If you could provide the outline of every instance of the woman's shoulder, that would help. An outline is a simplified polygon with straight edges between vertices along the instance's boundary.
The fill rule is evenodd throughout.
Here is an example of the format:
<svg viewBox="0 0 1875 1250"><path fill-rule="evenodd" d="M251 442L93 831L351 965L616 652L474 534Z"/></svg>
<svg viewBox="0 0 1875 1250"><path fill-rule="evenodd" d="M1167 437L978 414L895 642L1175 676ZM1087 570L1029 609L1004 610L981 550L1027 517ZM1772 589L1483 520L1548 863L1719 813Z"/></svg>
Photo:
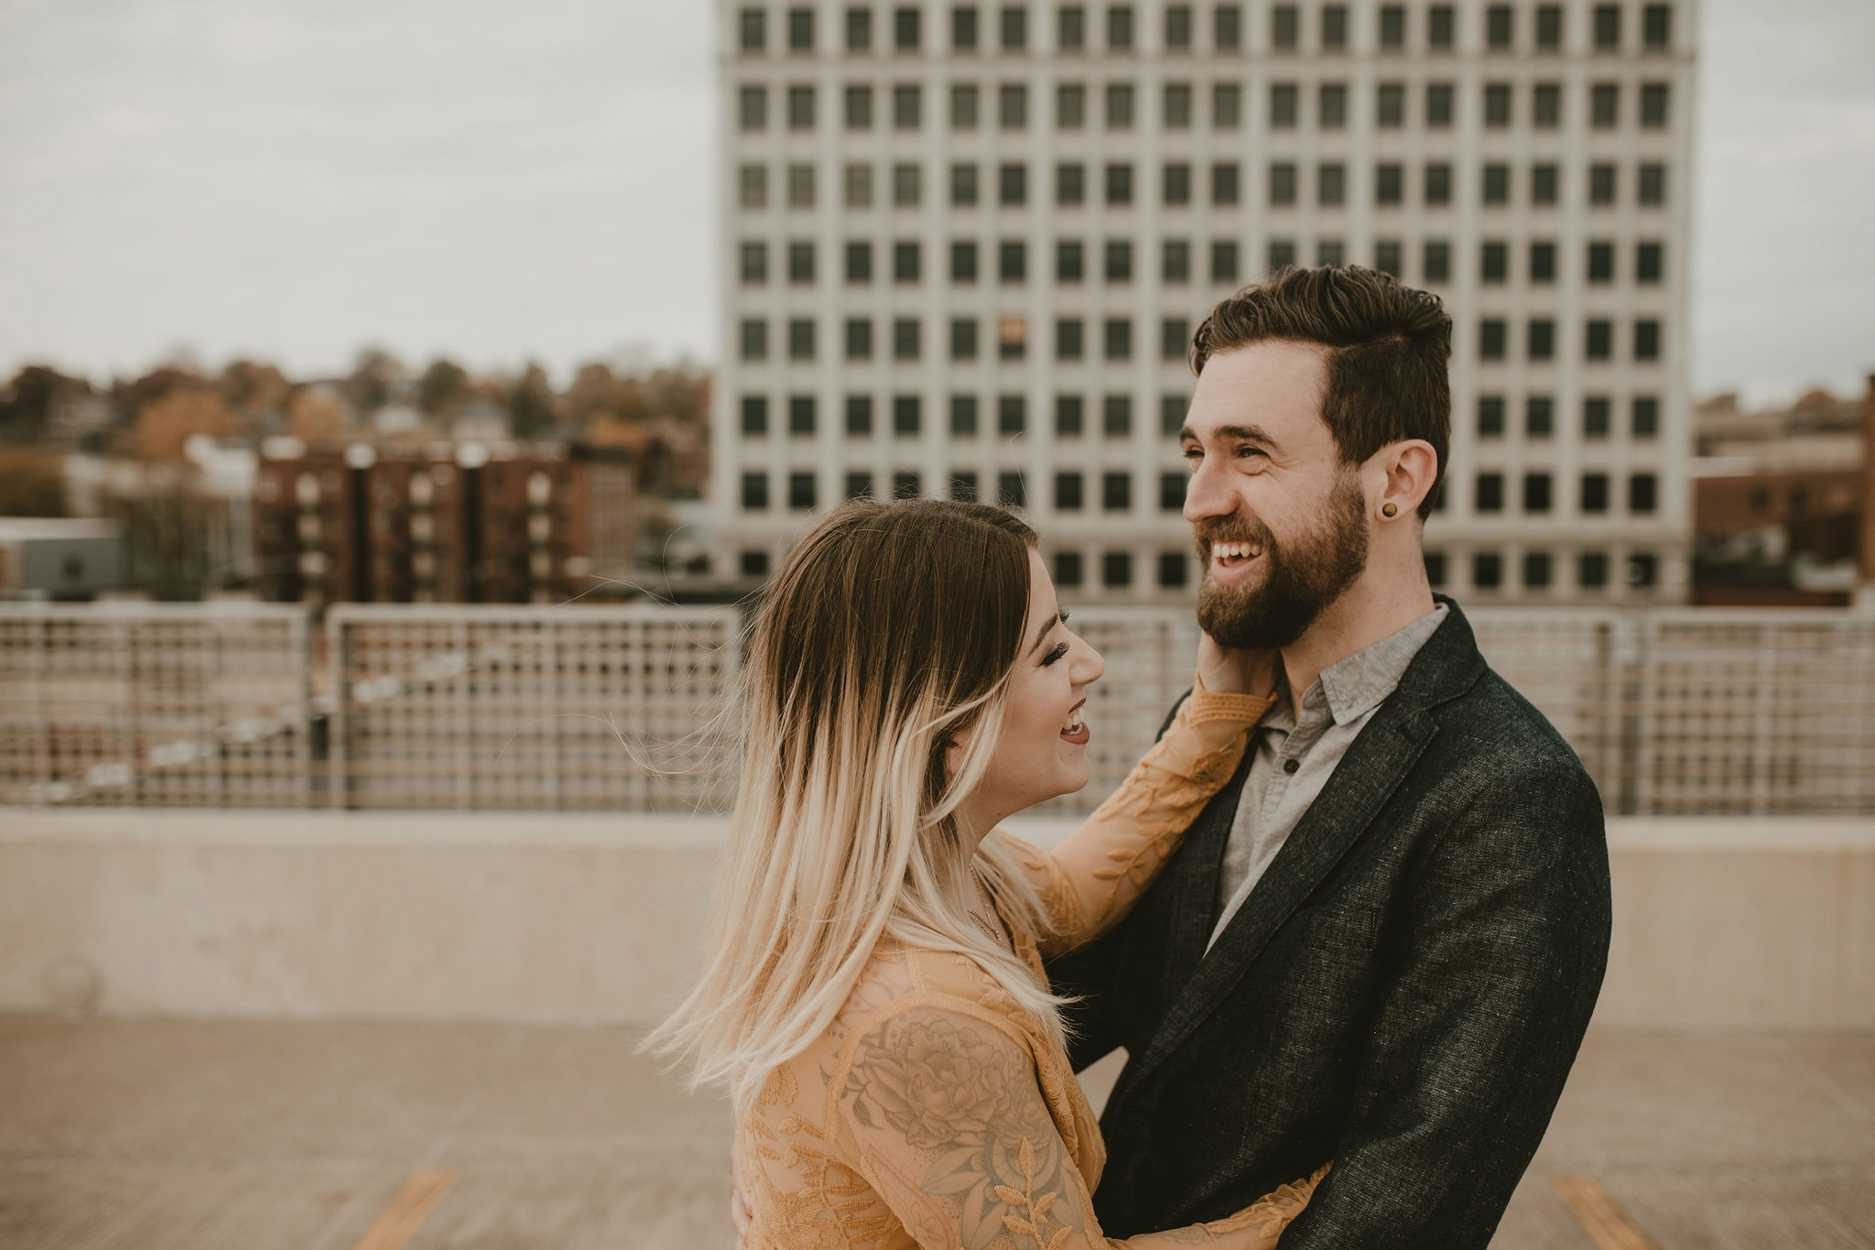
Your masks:
<svg viewBox="0 0 1875 1250"><path fill-rule="evenodd" d="M879 1034L892 1020L914 1013L928 1016L933 1013L975 1018L1002 1031L1023 1036L1020 1007L976 961L958 952L937 951L885 940L873 951L848 997L814 1047L830 1064L849 1054L865 1036Z"/></svg>

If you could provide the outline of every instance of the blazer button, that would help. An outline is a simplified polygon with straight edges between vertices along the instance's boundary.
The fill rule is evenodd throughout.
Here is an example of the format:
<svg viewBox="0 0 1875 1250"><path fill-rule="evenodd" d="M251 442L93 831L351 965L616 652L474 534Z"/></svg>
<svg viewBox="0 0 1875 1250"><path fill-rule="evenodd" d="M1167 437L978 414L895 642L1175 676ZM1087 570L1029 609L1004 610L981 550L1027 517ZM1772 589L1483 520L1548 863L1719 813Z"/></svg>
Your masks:
<svg viewBox="0 0 1875 1250"><path fill-rule="evenodd" d="M1299 767L1299 760L1295 758L1291 758L1284 761L1283 767L1284 773L1292 775L1298 771Z"/></svg>

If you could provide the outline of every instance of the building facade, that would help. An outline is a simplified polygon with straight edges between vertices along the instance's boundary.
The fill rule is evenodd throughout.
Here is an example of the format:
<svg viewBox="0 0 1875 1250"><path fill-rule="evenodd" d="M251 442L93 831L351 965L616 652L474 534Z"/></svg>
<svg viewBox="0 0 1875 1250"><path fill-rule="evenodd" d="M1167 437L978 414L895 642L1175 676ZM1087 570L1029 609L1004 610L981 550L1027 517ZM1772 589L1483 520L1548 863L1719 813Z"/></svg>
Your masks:
<svg viewBox="0 0 1875 1250"><path fill-rule="evenodd" d="M1175 439L1194 382L1185 363L1190 331L1216 301L1276 266L1365 263L1440 294L1454 317L1452 464L1426 543L1434 582L1478 601L1672 601L1685 597L1688 557L1687 235L1694 73L1695 3L1254 3L764 4L725 0L722 9L723 367L712 405L716 570L758 580L814 516L851 495L968 497L1022 508L1034 519L1065 598L1116 601L1183 598L1198 574L1181 511L1186 473Z"/></svg>

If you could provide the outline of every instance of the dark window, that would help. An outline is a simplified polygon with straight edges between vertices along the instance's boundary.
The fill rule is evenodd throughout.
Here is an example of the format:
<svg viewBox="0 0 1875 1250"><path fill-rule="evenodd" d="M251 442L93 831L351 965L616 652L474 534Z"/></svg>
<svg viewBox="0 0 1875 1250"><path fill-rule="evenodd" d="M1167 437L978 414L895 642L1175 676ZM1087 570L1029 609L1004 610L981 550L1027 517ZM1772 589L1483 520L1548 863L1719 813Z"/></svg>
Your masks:
<svg viewBox="0 0 1875 1250"><path fill-rule="evenodd" d="M972 163L956 163L950 167L950 200L953 206L965 207L975 205L978 201L978 167Z"/></svg>
<svg viewBox="0 0 1875 1250"><path fill-rule="evenodd" d="M1505 399L1498 395L1485 395L1479 397L1477 407L1477 424L1480 437L1491 438L1501 437L1505 432Z"/></svg>
<svg viewBox="0 0 1875 1250"><path fill-rule="evenodd" d="M739 571L743 577L766 577L769 572L769 555L765 550L747 549L739 552Z"/></svg>
<svg viewBox="0 0 1875 1250"><path fill-rule="evenodd" d="M1479 353L1480 359L1491 361L1501 360L1505 358L1507 347L1507 321L1497 318L1482 319L1479 325Z"/></svg>
<svg viewBox="0 0 1875 1250"><path fill-rule="evenodd" d="M870 360L873 351L872 322L867 318L852 318L846 320L844 328L845 357L850 360Z"/></svg>
<svg viewBox="0 0 1875 1250"><path fill-rule="evenodd" d="M920 10L912 7L901 7L894 10L894 46L901 51L916 51L920 47L921 37Z"/></svg>
<svg viewBox="0 0 1875 1250"><path fill-rule="evenodd" d="M1026 491L1023 476L1019 471L1002 471L997 475L998 505L1005 507L1019 508L1025 506Z"/></svg>
<svg viewBox="0 0 1875 1250"><path fill-rule="evenodd" d="M739 91L739 127L746 132L757 132L765 129L767 120L766 104L767 100L766 88L759 86L742 86Z"/></svg>
<svg viewBox="0 0 1875 1250"><path fill-rule="evenodd" d="M1274 83L1270 89L1270 124L1273 129L1292 129L1298 124L1299 108L1299 88L1294 83Z"/></svg>
<svg viewBox="0 0 1875 1250"><path fill-rule="evenodd" d="M1586 274L1587 280L1592 283L1605 283L1612 282L1614 278L1614 243L1605 241L1592 241L1588 244Z"/></svg>
<svg viewBox="0 0 1875 1250"><path fill-rule="evenodd" d="M1190 281L1190 245L1188 241L1177 239L1166 239L1162 246L1162 281L1168 284L1181 284Z"/></svg>
<svg viewBox="0 0 1875 1250"><path fill-rule="evenodd" d="M1159 553L1157 564L1158 584L1162 589L1176 589L1186 586L1189 574L1189 557L1182 551L1163 551Z"/></svg>
<svg viewBox="0 0 1875 1250"><path fill-rule="evenodd" d="M1379 10L1379 44L1384 49L1403 49L1406 42L1406 6L1399 4L1383 4Z"/></svg>
<svg viewBox="0 0 1875 1250"><path fill-rule="evenodd" d="M1057 472L1054 476L1054 491L1053 508L1059 512L1080 511L1084 506L1084 484L1083 475L1078 472Z"/></svg>
<svg viewBox="0 0 1875 1250"><path fill-rule="evenodd" d="M1609 480L1607 473L1585 473L1581 478L1579 502L1580 511L1586 514L1602 514L1608 511L1610 499Z"/></svg>
<svg viewBox="0 0 1875 1250"><path fill-rule="evenodd" d="M1659 283L1663 276L1663 244L1651 240L1637 243L1636 250L1635 276L1638 283Z"/></svg>
<svg viewBox="0 0 1875 1250"><path fill-rule="evenodd" d="M1133 271L1133 251L1131 242L1126 240L1107 240L1104 250L1105 265L1104 270L1106 280L1111 283L1124 283L1132 281Z"/></svg>
<svg viewBox="0 0 1875 1250"><path fill-rule="evenodd" d="M849 85L845 88L843 113L845 127L850 130L866 130L872 126L872 87L865 85Z"/></svg>
<svg viewBox="0 0 1875 1250"><path fill-rule="evenodd" d="M978 401L975 395L953 395L950 400L949 411L950 432L953 437L972 438L978 434Z"/></svg>
<svg viewBox="0 0 1875 1250"><path fill-rule="evenodd" d="M1347 86L1341 83L1323 83L1318 90L1318 110L1319 124L1322 129L1340 129L1346 126L1347 110Z"/></svg>
<svg viewBox="0 0 1875 1250"><path fill-rule="evenodd" d="M1193 92L1190 83L1167 83L1163 92L1164 125L1167 130L1182 130L1191 127Z"/></svg>
<svg viewBox="0 0 1875 1250"><path fill-rule="evenodd" d="M920 322L914 318L898 318L893 321L893 350L895 359L903 361L914 361L920 357Z"/></svg>
<svg viewBox="0 0 1875 1250"><path fill-rule="evenodd" d="M1482 189L1483 201L1486 205L1499 206L1508 204L1510 199L1510 166L1492 162L1483 167Z"/></svg>
<svg viewBox="0 0 1875 1250"><path fill-rule="evenodd" d="M1611 401L1605 396L1589 396L1584 399L1583 416L1583 431L1585 439L1606 439L1611 431Z"/></svg>
<svg viewBox="0 0 1875 1250"><path fill-rule="evenodd" d="M792 130L811 130L815 123L815 88L810 85L795 85L787 88L786 96L788 128Z"/></svg>
<svg viewBox="0 0 1875 1250"><path fill-rule="evenodd" d="M1083 333L1084 323L1079 318L1063 318L1056 321L1056 359L1064 361L1081 360L1084 354Z"/></svg>
<svg viewBox="0 0 1875 1250"><path fill-rule="evenodd" d="M1001 129L1013 131L1025 129L1027 124L1027 87L1019 83L1005 83L1000 86L998 91L999 125Z"/></svg>
<svg viewBox="0 0 1875 1250"><path fill-rule="evenodd" d="M1317 253L1316 262L1317 266L1338 267L1344 263L1344 250L1342 241L1338 239L1322 239L1317 241Z"/></svg>
<svg viewBox="0 0 1875 1250"><path fill-rule="evenodd" d="M1444 283L1449 281L1450 267L1450 244L1439 240L1428 240L1423 245L1422 260L1423 280L1429 283Z"/></svg>
<svg viewBox="0 0 1875 1250"><path fill-rule="evenodd" d="M1187 488L1191 475L1185 472L1161 472L1160 477L1159 502L1160 510L1168 512L1181 512L1184 504Z"/></svg>
<svg viewBox="0 0 1875 1250"><path fill-rule="evenodd" d="M1217 162L1210 167L1211 202L1216 206L1230 206L1238 203L1240 196L1240 169L1236 162Z"/></svg>
<svg viewBox="0 0 1875 1250"><path fill-rule="evenodd" d="M1299 17L1298 6L1291 4L1281 4L1272 7L1272 26L1271 43L1276 49L1294 50L1299 44Z"/></svg>
<svg viewBox="0 0 1875 1250"><path fill-rule="evenodd" d="M1429 128L1439 129L1450 128L1454 120L1455 87L1449 83L1432 83L1427 86L1426 93L1427 114L1426 123Z"/></svg>
<svg viewBox="0 0 1875 1250"><path fill-rule="evenodd" d="M1347 47L1347 6L1340 4L1330 4L1323 7L1321 15L1321 31L1322 47L1327 50L1339 50Z"/></svg>
<svg viewBox="0 0 1875 1250"><path fill-rule="evenodd" d="M1531 193L1531 201L1534 206L1555 206L1559 200L1559 167L1553 164L1541 163L1532 166Z"/></svg>
<svg viewBox="0 0 1875 1250"><path fill-rule="evenodd" d="M1079 283L1084 277L1084 244L1077 240L1059 240L1056 249L1056 281L1064 283Z"/></svg>
<svg viewBox="0 0 1875 1250"><path fill-rule="evenodd" d="M848 283L857 284L870 283L872 276L872 246L870 242L862 241L849 241L845 247L845 278Z"/></svg>
<svg viewBox="0 0 1875 1250"><path fill-rule="evenodd" d="M1606 552L1581 552L1577 559L1577 583L1580 588L1588 590L1602 590L1608 585L1609 561Z"/></svg>
<svg viewBox="0 0 1875 1250"><path fill-rule="evenodd" d="M812 510L816 505L816 476L810 472L792 472L788 478L788 506L795 510Z"/></svg>
<svg viewBox="0 0 1875 1250"><path fill-rule="evenodd" d="M1397 278L1404 276L1403 243L1396 239L1376 239L1374 268Z"/></svg>
<svg viewBox="0 0 1875 1250"><path fill-rule="evenodd" d="M1377 125L1382 128L1399 128L1405 124L1405 86L1399 83L1381 83L1377 91Z"/></svg>
<svg viewBox="0 0 1875 1250"><path fill-rule="evenodd" d="M1107 47L1112 50L1131 50L1134 42L1134 13L1131 5L1110 5L1107 10Z"/></svg>
<svg viewBox="0 0 1875 1250"><path fill-rule="evenodd" d="M1553 241L1539 240L1531 243L1529 249L1529 279L1534 284L1546 284L1555 282L1556 272L1556 246Z"/></svg>
<svg viewBox="0 0 1875 1250"><path fill-rule="evenodd" d="M1267 246L1267 268L1271 273L1295 265L1297 254L1295 241L1288 239L1275 238L1270 240Z"/></svg>
<svg viewBox="0 0 1875 1250"><path fill-rule="evenodd" d="M1628 560L1628 584L1631 589L1648 589L1654 587L1658 580L1658 558L1653 553L1632 553Z"/></svg>
<svg viewBox="0 0 1875 1250"><path fill-rule="evenodd" d="M1452 170L1449 164L1442 162L1432 162L1425 165L1424 178L1425 202L1428 206L1438 206L1449 205L1452 199Z"/></svg>
<svg viewBox="0 0 1875 1250"><path fill-rule="evenodd" d="M1522 500L1523 512L1543 515L1551 510L1552 480L1548 473L1527 473L1523 479L1523 495Z"/></svg>
<svg viewBox="0 0 1875 1250"><path fill-rule="evenodd" d="M1022 359L1026 353L1027 331L1027 323L1024 317L1003 317L998 320L998 356L1000 360L1013 361Z"/></svg>
<svg viewBox="0 0 1875 1250"><path fill-rule="evenodd" d="M1238 4L1218 4L1214 13L1214 44L1219 51L1233 51L1239 49L1242 43L1242 28L1241 9Z"/></svg>
<svg viewBox="0 0 1875 1250"><path fill-rule="evenodd" d="M1080 395L1070 394L1056 395L1055 406L1055 432L1058 437L1078 437L1083 433L1084 415L1084 401Z"/></svg>
<svg viewBox="0 0 1875 1250"><path fill-rule="evenodd" d="M1590 319L1585 326L1585 355L1587 359L1600 361L1612 358L1613 323L1605 319Z"/></svg>
<svg viewBox="0 0 1875 1250"><path fill-rule="evenodd" d="M1131 320L1124 318L1109 318L1104 321L1103 350L1106 360L1117 361L1131 359Z"/></svg>
<svg viewBox="0 0 1875 1250"><path fill-rule="evenodd" d="M892 474L892 497L899 500L920 498L922 492L921 475L914 471L899 471Z"/></svg>
<svg viewBox="0 0 1875 1250"><path fill-rule="evenodd" d="M1639 440L1648 440L1656 438L1659 432L1659 407L1657 398L1649 396L1640 396L1633 399L1631 405L1631 428L1633 437Z"/></svg>
<svg viewBox="0 0 1875 1250"><path fill-rule="evenodd" d="M1617 4L1597 4L1593 11L1593 36L1595 48L1599 50L1617 50L1621 44L1621 6Z"/></svg>
<svg viewBox="0 0 1875 1250"><path fill-rule="evenodd" d="M1436 588L1445 587L1448 577L1446 553L1439 551L1425 551L1424 562L1430 587Z"/></svg>
<svg viewBox="0 0 1875 1250"><path fill-rule="evenodd" d="M746 209L761 209L767 207L767 167L762 165L746 164L739 167L739 205Z"/></svg>
<svg viewBox="0 0 1875 1250"><path fill-rule="evenodd" d="M1161 414L1160 429L1162 434L1174 436L1180 432L1190 401L1189 396L1178 394L1166 394L1161 396Z"/></svg>
<svg viewBox="0 0 1875 1250"><path fill-rule="evenodd" d="M743 319L740 324L740 357L744 360L761 360L767 357L767 322L759 319Z"/></svg>
<svg viewBox="0 0 1875 1250"><path fill-rule="evenodd" d="M978 248L975 241L959 240L951 242L950 253L950 274L953 282L961 284L975 283L978 275Z"/></svg>
<svg viewBox="0 0 1875 1250"><path fill-rule="evenodd" d="M1022 206L1026 201L1026 165L1019 163L1006 163L999 166L998 177L998 191L999 203L1004 206Z"/></svg>
<svg viewBox="0 0 1875 1250"><path fill-rule="evenodd" d="M1597 164L1590 166L1590 204L1598 206L1606 206L1615 204L1617 199L1617 167L1611 164Z"/></svg>
<svg viewBox="0 0 1875 1250"><path fill-rule="evenodd" d="M954 360L971 360L976 358L978 351L978 322L973 318L953 318L950 323L950 358Z"/></svg>
<svg viewBox="0 0 1875 1250"><path fill-rule="evenodd" d="M872 171L869 165L861 163L848 163L844 168L844 193L845 203L848 208L866 208L872 205Z"/></svg>
<svg viewBox="0 0 1875 1250"><path fill-rule="evenodd" d="M1496 50L1510 49L1514 43L1514 11L1509 4L1492 4L1486 9L1486 41L1489 48Z"/></svg>
<svg viewBox="0 0 1875 1250"><path fill-rule="evenodd" d="M845 474L845 485L844 494L845 498L870 500L874 494L873 475L868 471L850 471Z"/></svg>
<svg viewBox="0 0 1875 1250"><path fill-rule="evenodd" d="M893 199L895 207L910 208L917 207L921 200L921 167L914 163L898 163L893 166Z"/></svg>
<svg viewBox="0 0 1875 1250"><path fill-rule="evenodd" d="M1108 438L1124 438L1130 436L1132 429L1132 409L1131 396L1124 394L1110 394L1103 397L1102 410L1103 435Z"/></svg>
<svg viewBox="0 0 1875 1250"><path fill-rule="evenodd" d="M1102 475L1102 508L1106 511L1129 511L1131 507L1131 475L1123 472L1109 472Z"/></svg>
<svg viewBox="0 0 1875 1250"><path fill-rule="evenodd" d="M743 396L741 403L741 433L745 436L757 437L766 435L768 426L768 402L765 396Z"/></svg>
<svg viewBox="0 0 1875 1250"><path fill-rule="evenodd" d="M1592 126L1598 129L1607 129L1617 127L1619 119L1620 83L1600 82L1592 85L1590 118Z"/></svg>
<svg viewBox="0 0 1875 1250"><path fill-rule="evenodd" d="M1191 199L1191 164L1184 162L1173 162L1164 164L1162 178L1162 202L1168 206L1181 206L1189 204Z"/></svg>
<svg viewBox="0 0 1875 1250"><path fill-rule="evenodd" d="M811 209L815 202L815 167L810 164L794 164L787 167L787 197L789 208Z"/></svg>
<svg viewBox="0 0 1875 1250"><path fill-rule="evenodd" d="M1376 168L1376 203L1385 206L1400 205L1404 200L1404 169L1401 164L1392 162L1382 162Z"/></svg>
<svg viewBox="0 0 1875 1250"><path fill-rule="evenodd" d="M1651 207L1664 204L1666 197L1666 169L1664 165L1655 163L1646 163L1639 166L1638 189L1638 200L1640 204Z"/></svg>
<svg viewBox="0 0 1875 1250"><path fill-rule="evenodd" d="M953 7L951 14L951 42L953 50L962 51L975 50L978 46L978 10L975 5Z"/></svg>
<svg viewBox="0 0 1875 1250"><path fill-rule="evenodd" d="M763 285L767 279L767 245L760 241L743 241L740 246L740 277L743 285Z"/></svg>
<svg viewBox="0 0 1875 1250"><path fill-rule="evenodd" d="M1647 128L1660 128L1668 125L1670 86L1665 83L1645 83L1641 87L1640 124Z"/></svg>
<svg viewBox="0 0 1875 1250"><path fill-rule="evenodd" d="M850 395L846 398L845 411L845 432L850 437L868 437L872 434L873 422L872 417L873 411L872 398L868 395Z"/></svg>
<svg viewBox="0 0 1875 1250"><path fill-rule="evenodd" d="M1455 17L1453 5L1448 4L1431 5L1428 11L1428 44L1434 49L1451 49L1455 43Z"/></svg>
<svg viewBox="0 0 1875 1250"><path fill-rule="evenodd" d="M1548 439L1552 436L1554 427L1554 402L1549 395L1530 395L1525 398L1525 432L1527 437L1536 440Z"/></svg>
<svg viewBox="0 0 1875 1250"><path fill-rule="evenodd" d="M1525 589L1532 590L1543 590L1548 588L1552 581L1552 555L1547 552L1538 551L1524 553L1522 560L1522 578Z"/></svg>
<svg viewBox="0 0 1875 1250"><path fill-rule="evenodd" d="M1079 5L1063 6L1058 12L1057 35L1057 46L1063 50L1077 50L1085 47L1085 8Z"/></svg>
<svg viewBox="0 0 1875 1250"><path fill-rule="evenodd" d="M1132 585L1132 557L1130 553L1109 551L1102 555L1102 584L1106 589L1125 589Z"/></svg>
<svg viewBox="0 0 1875 1250"><path fill-rule="evenodd" d="M1004 240L998 244L998 269L999 281L1005 284L1020 284L1026 281L1026 246L1022 240Z"/></svg>
<svg viewBox="0 0 1875 1250"><path fill-rule="evenodd" d="M740 49L745 52L759 52L765 49L765 11L758 8L746 8L739 11L739 41Z"/></svg>
<svg viewBox="0 0 1875 1250"><path fill-rule="evenodd" d="M1512 121L1512 85L1507 83L1488 83L1484 89L1484 119L1486 127L1499 128L1508 127Z"/></svg>
<svg viewBox="0 0 1875 1250"><path fill-rule="evenodd" d="M1533 87L1532 102L1532 118L1534 126L1541 129L1554 129L1560 126L1562 114L1562 86L1556 83L1538 83Z"/></svg>
<svg viewBox="0 0 1875 1250"><path fill-rule="evenodd" d="M1210 246L1210 274L1212 282L1221 283L1236 283L1238 276L1238 246L1234 240L1214 240Z"/></svg>
<svg viewBox="0 0 1875 1250"><path fill-rule="evenodd" d="M866 8L848 8L845 15L845 43L848 51L865 51L870 49L872 41L872 11Z"/></svg>
<svg viewBox="0 0 1875 1250"><path fill-rule="evenodd" d="M1187 4L1167 5L1165 13L1165 45L1170 50L1186 50L1191 48L1193 40L1193 20L1192 7Z"/></svg>
<svg viewBox="0 0 1875 1250"><path fill-rule="evenodd" d="M1494 552L1479 552L1472 555L1472 581L1474 588L1482 590L1494 590L1501 587L1503 578L1502 555Z"/></svg>
<svg viewBox="0 0 1875 1250"><path fill-rule="evenodd" d="M920 397L915 395L900 395L893 398L893 431L896 436L905 437L915 437L921 433L921 404Z"/></svg>
<svg viewBox="0 0 1875 1250"><path fill-rule="evenodd" d="M1104 95L1105 103L1105 124L1109 130L1128 130L1134 125L1134 88L1129 84L1113 83L1107 85Z"/></svg>
<svg viewBox="0 0 1875 1250"><path fill-rule="evenodd" d="M1480 280L1485 283L1501 283L1506 281L1508 276L1508 246L1500 241L1486 241L1481 246L1480 269Z"/></svg>
<svg viewBox="0 0 1875 1250"><path fill-rule="evenodd" d="M1216 130L1235 130L1241 125L1242 113L1242 89L1237 83L1216 83L1212 91L1212 124Z"/></svg>
<svg viewBox="0 0 1875 1250"><path fill-rule="evenodd" d="M791 284L811 284L814 280L814 244L809 241L794 241L788 245L788 279Z"/></svg>
<svg viewBox="0 0 1875 1250"><path fill-rule="evenodd" d="M1657 478L1652 474L1631 474L1628 483L1628 509L1632 514L1652 514L1657 508Z"/></svg>
<svg viewBox="0 0 1875 1250"><path fill-rule="evenodd" d="M1661 329L1659 321L1648 319L1636 320L1634 325L1633 344L1634 358L1638 361L1653 361L1659 359L1661 351Z"/></svg>
<svg viewBox="0 0 1875 1250"><path fill-rule="evenodd" d="M1110 163L1105 166L1105 198L1108 205L1121 206L1132 203L1132 165L1125 163Z"/></svg>
<svg viewBox="0 0 1875 1250"><path fill-rule="evenodd" d="M1080 587L1084 580L1084 567L1082 553L1069 551L1055 552L1053 564L1053 579L1058 586L1069 587Z"/></svg>
<svg viewBox="0 0 1875 1250"><path fill-rule="evenodd" d="M975 84L953 84L950 90L950 125L954 130L967 131L976 129L979 123L979 91Z"/></svg>
<svg viewBox="0 0 1875 1250"><path fill-rule="evenodd" d="M1270 165L1269 186L1269 198L1272 206L1293 206L1297 201L1297 166L1290 162L1275 162Z"/></svg>
<svg viewBox="0 0 1875 1250"><path fill-rule="evenodd" d="M766 473L754 472L744 472L741 479L741 505L744 510L753 511L765 510L769 507L768 492L768 478Z"/></svg>
<svg viewBox="0 0 1875 1250"><path fill-rule="evenodd" d="M921 244L915 240L901 240L893 243L893 278L896 283L915 284L921 280Z"/></svg>
<svg viewBox="0 0 1875 1250"><path fill-rule="evenodd" d="M1648 4L1643 9L1643 41L1646 48L1651 51L1667 50L1671 45L1671 28L1672 10L1670 4Z"/></svg>
<svg viewBox="0 0 1875 1250"><path fill-rule="evenodd" d="M1504 504L1504 480L1502 474L1493 472L1477 474L1474 502L1475 511L1482 513L1494 513L1502 511Z"/></svg>
<svg viewBox="0 0 1875 1250"><path fill-rule="evenodd" d="M1555 347L1555 322L1547 318L1534 318L1527 323L1527 357L1531 362L1553 360Z"/></svg>
<svg viewBox="0 0 1875 1250"><path fill-rule="evenodd" d="M975 471L960 470L952 472L950 490L950 497L953 501L973 503L978 501L979 493L978 476Z"/></svg>
<svg viewBox="0 0 1875 1250"><path fill-rule="evenodd" d="M1548 51L1560 49L1563 41L1563 7L1558 4L1540 4L1536 10L1536 42L1539 49Z"/></svg>
<svg viewBox="0 0 1875 1250"><path fill-rule="evenodd" d="M1027 43L1027 9L1018 5L1005 5L1000 12L1000 42L1003 50L1012 52L1025 50Z"/></svg>
<svg viewBox="0 0 1875 1250"><path fill-rule="evenodd" d="M1078 206L1085 202L1085 166L1078 163L1061 163L1056 168L1056 203L1062 206Z"/></svg>

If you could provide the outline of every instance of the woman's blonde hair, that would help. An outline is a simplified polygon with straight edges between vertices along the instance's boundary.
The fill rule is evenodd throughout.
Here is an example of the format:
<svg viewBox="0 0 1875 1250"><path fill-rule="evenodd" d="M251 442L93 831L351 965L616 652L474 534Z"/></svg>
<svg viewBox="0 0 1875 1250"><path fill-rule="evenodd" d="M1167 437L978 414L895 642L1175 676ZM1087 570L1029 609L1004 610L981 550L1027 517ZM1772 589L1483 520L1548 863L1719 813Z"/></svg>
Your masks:
<svg viewBox="0 0 1875 1250"><path fill-rule="evenodd" d="M954 812L983 778L1000 735L1010 674L1022 646L1036 533L1005 510L955 502L848 503L801 540L773 581L755 625L743 702L744 755L727 856L711 912L702 982L644 1045L693 1060L692 1084L721 1083L745 1107L772 1069L795 1056L825 1030L847 999L880 938L968 955L1060 1040L1059 1002L1025 965L970 920L973 862L1002 911L1039 934L1048 928L1042 906L999 838L972 848L960 834ZM955 769L946 774L947 747L963 746Z"/></svg>

